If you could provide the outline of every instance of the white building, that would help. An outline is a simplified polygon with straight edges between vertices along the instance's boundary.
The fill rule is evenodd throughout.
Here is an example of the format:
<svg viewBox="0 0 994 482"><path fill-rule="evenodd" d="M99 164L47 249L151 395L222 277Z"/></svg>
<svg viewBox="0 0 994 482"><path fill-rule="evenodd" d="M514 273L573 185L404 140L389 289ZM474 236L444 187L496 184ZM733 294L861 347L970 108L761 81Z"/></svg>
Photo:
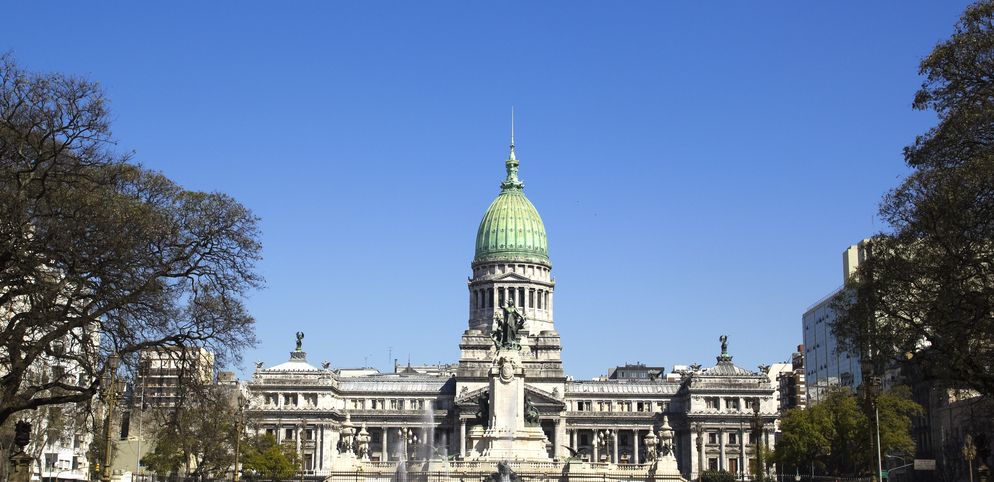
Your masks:
<svg viewBox="0 0 994 482"><path fill-rule="evenodd" d="M774 384L766 373L749 371L733 364L725 338L715 364L708 369L696 364L665 375L577 382L566 376L561 359L561 340L554 321L556 283L552 276L545 229L538 212L524 194L512 143L501 191L485 213L479 226L468 288L468 323L460 342L458 365L430 370L410 367L390 373L341 372L324 363L320 369L309 363L300 343L286 362L273 366L258 365L248 386L256 431L272 434L279 442L291 444L300 452L306 471L320 475L331 474L348 449L340 445L345 431L353 429L369 437L369 462L393 464L400 458L409 459L435 451L453 456L457 461L477 458L476 445L484 430L488 382L496 363L495 314L511 310L524 316L520 334L520 360L524 375L524 404L535 409L535 423L545 435L548 459L562 461L576 450L580 459L607 466L634 466L647 462L644 440L650 431L657 432L666 416L675 433L674 451L680 474L695 479L703 468L723 469L741 474L754 472L758 439L772 448L778 408Z"/></svg>

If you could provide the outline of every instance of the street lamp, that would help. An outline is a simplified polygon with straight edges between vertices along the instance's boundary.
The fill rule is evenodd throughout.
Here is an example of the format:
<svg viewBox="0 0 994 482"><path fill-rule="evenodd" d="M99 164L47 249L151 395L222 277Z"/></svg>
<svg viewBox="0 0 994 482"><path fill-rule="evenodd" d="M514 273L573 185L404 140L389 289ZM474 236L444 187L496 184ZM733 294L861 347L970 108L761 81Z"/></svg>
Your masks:
<svg viewBox="0 0 994 482"><path fill-rule="evenodd" d="M110 482L111 478L111 471L112 441L111 430L113 413L117 395L117 380L115 375L119 365L120 359L118 355L114 354L109 356L105 368L104 378L106 382L102 387L101 393L107 408L104 430L105 441L104 464L101 475L101 482Z"/></svg>
<svg viewBox="0 0 994 482"><path fill-rule="evenodd" d="M237 403L237 412L234 437L234 455L233 478L233 482L239 482L241 473L239 469L240 441L244 423L245 410L247 410L249 405L247 398L241 393L239 393Z"/></svg>
<svg viewBox="0 0 994 482"><path fill-rule="evenodd" d="M964 458L968 463L969 482L973 482L973 477L972 462L976 457L976 447L970 434L966 434L964 438L964 444L962 450Z"/></svg>
<svg viewBox="0 0 994 482"><path fill-rule="evenodd" d="M882 382L880 377L873 375L872 368L869 364L864 362L862 368L863 384L860 388L863 392L867 400L872 406L874 413L876 445L878 472L875 480L882 480L883 476L882 461L882 449L880 445L880 435L879 410L877 400L880 394Z"/></svg>
<svg viewBox="0 0 994 482"><path fill-rule="evenodd" d="M756 443L757 465L756 469L757 473L757 480L761 482L765 480L764 460L763 451L763 436L764 422L760 413L760 404L758 399L756 399L753 404L753 410L754 414L752 423L754 436L756 439Z"/></svg>

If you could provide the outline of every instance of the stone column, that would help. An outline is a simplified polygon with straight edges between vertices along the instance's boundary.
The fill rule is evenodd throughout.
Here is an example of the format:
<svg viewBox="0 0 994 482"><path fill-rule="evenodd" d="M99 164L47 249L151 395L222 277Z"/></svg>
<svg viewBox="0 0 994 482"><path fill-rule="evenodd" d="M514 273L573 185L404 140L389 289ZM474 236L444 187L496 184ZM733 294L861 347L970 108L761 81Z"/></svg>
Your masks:
<svg viewBox="0 0 994 482"><path fill-rule="evenodd" d="M613 459L612 461L616 464L620 462L619 457L619 441L620 435L619 430L616 429L612 431L612 455Z"/></svg>
<svg viewBox="0 0 994 482"><path fill-rule="evenodd" d="M718 434L719 447L720 451L719 460L719 470L727 470L725 458L725 443L724 445L725 438L725 434L723 430L719 429Z"/></svg>
<svg viewBox="0 0 994 482"><path fill-rule="evenodd" d="M467 444L466 435L466 420L460 420L460 426L459 449L459 453L460 457L465 458L466 454L466 448Z"/></svg>
<svg viewBox="0 0 994 482"><path fill-rule="evenodd" d="M740 458L739 456L740 472L744 475L751 475L747 474L748 468L747 463L748 459L746 453L745 434L744 430L741 427L739 431Z"/></svg>
<svg viewBox="0 0 994 482"><path fill-rule="evenodd" d="M600 462L599 455L599 435L597 429L593 429L592 432L592 439L591 439L593 451L593 462Z"/></svg>
<svg viewBox="0 0 994 482"><path fill-rule="evenodd" d="M633 440L632 461L635 465L640 463L639 456L639 429L634 429L633 432Z"/></svg>
<svg viewBox="0 0 994 482"><path fill-rule="evenodd" d="M381 461L389 461L389 450L388 441L389 427L384 426L380 429L382 430L381 437Z"/></svg>
<svg viewBox="0 0 994 482"><path fill-rule="evenodd" d="M566 434L565 417L559 417L556 421L554 449L553 453L555 458L560 459L565 458L564 447L566 443Z"/></svg>

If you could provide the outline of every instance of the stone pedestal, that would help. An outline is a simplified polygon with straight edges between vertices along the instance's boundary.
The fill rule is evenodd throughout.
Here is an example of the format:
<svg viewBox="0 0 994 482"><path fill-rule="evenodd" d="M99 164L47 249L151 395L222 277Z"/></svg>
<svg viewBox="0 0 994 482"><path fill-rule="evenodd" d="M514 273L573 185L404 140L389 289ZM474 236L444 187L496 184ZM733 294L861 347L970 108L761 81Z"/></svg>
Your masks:
<svg viewBox="0 0 994 482"><path fill-rule="evenodd" d="M30 482L33 462L34 458L22 452L18 452L10 457L11 469L8 480L10 482Z"/></svg>
<svg viewBox="0 0 994 482"><path fill-rule="evenodd" d="M480 459L493 461L512 460L525 460L546 461L550 460L546 448L548 441L540 426L527 426L525 422L525 380L524 371L518 350L512 349L503 349L498 352L489 374L489 426L482 435L480 442Z"/></svg>

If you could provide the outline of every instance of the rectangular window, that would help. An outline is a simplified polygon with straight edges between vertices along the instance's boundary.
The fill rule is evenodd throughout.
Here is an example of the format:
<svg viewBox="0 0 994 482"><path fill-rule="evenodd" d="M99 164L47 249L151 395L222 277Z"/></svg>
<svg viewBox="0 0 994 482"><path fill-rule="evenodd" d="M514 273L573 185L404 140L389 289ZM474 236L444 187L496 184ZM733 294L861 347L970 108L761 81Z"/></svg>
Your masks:
<svg viewBox="0 0 994 482"><path fill-rule="evenodd" d="M292 440L295 438L294 435L294 429L290 428L286 428L284 434L284 439L288 440Z"/></svg>
<svg viewBox="0 0 994 482"><path fill-rule="evenodd" d="M530 289L529 294L529 300L528 307L530 308L534 308L535 306L535 291Z"/></svg>
<svg viewBox="0 0 994 482"><path fill-rule="evenodd" d="M731 444L737 444L738 442L738 438L736 433L729 433L728 436L728 443Z"/></svg>
<svg viewBox="0 0 994 482"><path fill-rule="evenodd" d="M522 288L518 288L518 306L522 308L526 307L525 306L525 290L522 286Z"/></svg>
<svg viewBox="0 0 994 482"><path fill-rule="evenodd" d="M738 463L738 459L736 458L729 458L728 461L728 471L733 474L738 474L739 470Z"/></svg>
<svg viewBox="0 0 994 482"><path fill-rule="evenodd" d="M735 410L739 409L739 400L736 398L729 398L725 400L726 409Z"/></svg>
<svg viewBox="0 0 994 482"><path fill-rule="evenodd" d="M719 398L717 397L705 397L706 407L709 409L718 409L719 407Z"/></svg>
<svg viewBox="0 0 994 482"><path fill-rule="evenodd" d="M713 432L709 432L708 435L708 443L711 444L717 444L718 442L718 433Z"/></svg>
<svg viewBox="0 0 994 482"><path fill-rule="evenodd" d="M718 458L708 458L708 469L714 471L718 470L718 461L719 463Z"/></svg>
<svg viewBox="0 0 994 482"><path fill-rule="evenodd" d="M504 306L505 304L505 292L504 288L498 288L498 306Z"/></svg>
<svg viewBox="0 0 994 482"><path fill-rule="evenodd" d="M538 300L537 305L538 309L543 309L543 305L542 301L543 297L543 293L544 292L540 291L538 293Z"/></svg>

